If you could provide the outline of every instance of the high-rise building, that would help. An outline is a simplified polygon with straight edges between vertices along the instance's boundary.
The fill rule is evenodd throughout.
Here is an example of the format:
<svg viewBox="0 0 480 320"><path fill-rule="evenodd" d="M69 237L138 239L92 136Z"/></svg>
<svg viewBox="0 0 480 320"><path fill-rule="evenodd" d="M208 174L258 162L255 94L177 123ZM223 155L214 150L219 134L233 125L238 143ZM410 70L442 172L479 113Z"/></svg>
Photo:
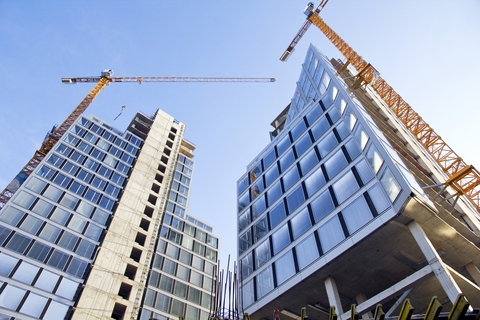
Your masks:
<svg viewBox="0 0 480 320"><path fill-rule="evenodd" d="M0 211L0 319L177 319L181 316L191 320L207 319L214 294L214 280L219 244L212 227L188 214L188 208L195 146L184 138L185 125L161 110L150 116L138 112L124 133L95 117L81 116L38 166L34 172L21 183L13 196Z"/></svg>
<svg viewBox="0 0 480 320"><path fill-rule="evenodd" d="M480 225L478 213L468 199L443 186L448 177L408 130L368 86L352 89L355 77L341 61L329 60L314 47L310 46L291 102L272 123L271 141L247 167L246 173L238 180L238 258L241 271L240 292L242 309L254 319L273 319L275 310L279 311L280 317L297 319L304 306L310 318L328 318L330 306L334 306L340 320L350 318L350 305L355 304L360 315L367 317L379 302L389 315L396 315L403 299L409 299L417 312L424 312L432 297L437 296L446 309L462 292L473 305L480 305Z"/></svg>

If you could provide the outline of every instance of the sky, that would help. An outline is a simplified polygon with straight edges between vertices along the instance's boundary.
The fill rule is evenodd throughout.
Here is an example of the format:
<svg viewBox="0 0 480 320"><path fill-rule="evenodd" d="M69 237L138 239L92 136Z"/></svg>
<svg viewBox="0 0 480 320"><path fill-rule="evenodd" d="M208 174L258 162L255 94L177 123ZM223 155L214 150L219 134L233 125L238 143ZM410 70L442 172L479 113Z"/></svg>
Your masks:
<svg viewBox="0 0 480 320"><path fill-rule="evenodd" d="M150 115L159 107L186 125L186 139L195 144L195 167L189 213L214 226L214 233L219 236L221 268L225 269L228 258L236 261L236 182L246 171L246 167L269 142L270 123L290 103L308 46L313 44L328 57L346 60L315 26L311 26L287 62L280 62L279 58L304 22L303 10L307 1L290 0L196 1L126 1L122 0L14 1L0 0L0 188L4 188L30 159L52 126L61 123L92 89L92 84L65 85L60 82L62 77L98 76L103 69L113 69L116 76L272 77L277 78L275 83L115 83L106 87L86 111L123 131L138 110ZM480 2L473 0L452 1L348 0L330 0L320 16L358 53L381 73L382 78L419 114L466 163L480 167L479 132L480 104L477 96L480 71ZM122 106L126 107L117 120Z"/></svg>

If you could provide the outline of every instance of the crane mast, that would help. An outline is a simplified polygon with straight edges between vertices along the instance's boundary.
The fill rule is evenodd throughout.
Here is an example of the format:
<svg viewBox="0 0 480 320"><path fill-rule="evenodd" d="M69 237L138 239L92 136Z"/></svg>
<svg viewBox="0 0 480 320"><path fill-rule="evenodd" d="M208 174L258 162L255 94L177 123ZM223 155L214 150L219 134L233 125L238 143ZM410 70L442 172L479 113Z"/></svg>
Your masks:
<svg viewBox="0 0 480 320"><path fill-rule="evenodd" d="M324 0L313 12L313 3L309 3L305 12L307 16L307 21L297 34L292 42L280 59L284 62L292 52L294 47L306 31L305 26L313 24L318 27L347 60L346 64L350 64L358 71L353 89L363 84L369 84L420 143L448 176L445 185L451 187L460 195L466 196L476 209L480 213L480 172L471 165L467 165L460 156L453 151L443 140L401 96L383 79L372 65L368 63L356 52L334 31L317 15L327 2Z"/></svg>
<svg viewBox="0 0 480 320"><path fill-rule="evenodd" d="M63 84L92 83L97 83L79 104L63 122L60 126L54 128L48 133L41 146L22 169L17 177L22 176L21 181L30 175L63 135L89 106L106 85L112 82L133 82L137 83L150 82L258 82L262 83L275 82L275 78L251 78L229 77L188 77L166 76L129 76L113 77L113 70L104 70L100 76L88 77L66 78L61 79ZM22 182L15 179L0 193L0 211L8 201L14 194Z"/></svg>

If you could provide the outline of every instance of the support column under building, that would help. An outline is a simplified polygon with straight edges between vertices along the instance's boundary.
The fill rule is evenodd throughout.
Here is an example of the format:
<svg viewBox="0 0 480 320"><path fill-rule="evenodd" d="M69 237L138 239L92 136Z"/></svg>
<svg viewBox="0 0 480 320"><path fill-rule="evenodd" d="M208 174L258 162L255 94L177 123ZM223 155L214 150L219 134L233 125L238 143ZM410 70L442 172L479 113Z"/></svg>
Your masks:
<svg viewBox="0 0 480 320"><path fill-rule="evenodd" d="M448 271L438 253L435 249L425 233L421 227L416 221L412 221L407 225L410 231L416 241L437 278L452 304L454 303L457 297L461 292L461 290Z"/></svg>
<svg viewBox="0 0 480 320"><path fill-rule="evenodd" d="M329 303L330 306L334 306L337 314L343 314L343 310L340 298L335 280L331 277L327 277L324 281Z"/></svg>
<svg viewBox="0 0 480 320"><path fill-rule="evenodd" d="M365 294L361 293L360 293L355 296L357 304L358 305L366 301L367 299ZM369 319L373 318L373 316L371 312L369 311L363 314L362 313L362 318L365 319Z"/></svg>

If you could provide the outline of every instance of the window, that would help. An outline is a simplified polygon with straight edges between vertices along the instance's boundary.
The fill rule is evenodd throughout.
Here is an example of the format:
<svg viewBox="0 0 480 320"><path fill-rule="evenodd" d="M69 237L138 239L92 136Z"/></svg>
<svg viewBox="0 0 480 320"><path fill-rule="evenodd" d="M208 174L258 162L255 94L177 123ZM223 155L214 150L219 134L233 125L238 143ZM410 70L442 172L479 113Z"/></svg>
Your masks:
<svg viewBox="0 0 480 320"><path fill-rule="evenodd" d="M342 214L346 224L349 234L353 233L364 225L369 221L372 220L373 216L363 196L361 196L352 203L344 209L342 210Z"/></svg>
<svg viewBox="0 0 480 320"><path fill-rule="evenodd" d="M371 144L367 151L366 157L370 164L374 172L376 173L380 170L381 166L383 163L383 159L373 144Z"/></svg>
<svg viewBox="0 0 480 320"><path fill-rule="evenodd" d="M49 292L52 292L56 285L58 281L59 277L59 275L53 273L44 269L43 269L40 275L36 281L34 285L36 287Z"/></svg>
<svg viewBox="0 0 480 320"><path fill-rule="evenodd" d="M330 127L330 125L328 121L325 117L322 117L317 123L311 127L311 132L314 138L314 140L318 140L325 132L327 132Z"/></svg>
<svg viewBox="0 0 480 320"><path fill-rule="evenodd" d="M260 196L252 205L252 219L254 220L262 214L266 209L266 203L265 198L264 196Z"/></svg>
<svg viewBox="0 0 480 320"><path fill-rule="evenodd" d="M54 249L47 263L49 265L58 269L63 270L67 262L69 256L66 254L56 249Z"/></svg>
<svg viewBox="0 0 480 320"><path fill-rule="evenodd" d="M315 121L317 119L318 119L323 112L319 104L316 104L312 109L306 116L307 123L311 126ZM318 73L317 71L316 75Z"/></svg>
<svg viewBox="0 0 480 320"><path fill-rule="evenodd" d="M277 147L277 151L280 156L291 144L290 138L288 134L282 139L282 140L278 142Z"/></svg>
<svg viewBox="0 0 480 320"><path fill-rule="evenodd" d="M238 198L238 210L239 212L246 208L250 202L250 196L248 191L245 192L245 193Z"/></svg>
<svg viewBox="0 0 480 320"><path fill-rule="evenodd" d="M376 185L368 190L368 193L371 199L378 214L382 213L384 211L388 208L390 207L390 203L387 199L384 193L381 188L377 183Z"/></svg>
<svg viewBox="0 0 480 320"><path fill-rule="evenodd" d="M292 149L289 149L286 153L279 161L281 172L283 172L295 161L295 157Z"/></svg>
<svg viewBox="0 0 480 320"><path fill-rule="evenodd" d="M275 255L288 245L290 242L290 237L288 228L288 224L285 224L279 229L274 233L273 232L272 236L273 254Z"/></svg>
<svg viewBox="0 0 480 320"><path fill-rule="evenodd" d="M305 201L305 197L302 186L298 185L291 193L286 196L286 200L289 213L291 213L297 208Z"/></svg>
<svg viewBox="0 0 480 320"><path fill-rule="evenodd" d="M391 201L394 202L401 190L401 189L397 181L393 175L389 168L387 168L380 179L380 181L382 185L387 193Z"/></svg>
<svg viewBox="0 0 480 320"><path fill-rule="evenodd" d="M253 273L253 258L252 251L245 256L245 257L241 259L241 273L242 279L246 278L247 277L251 274Z"/></svg>
<svg viewBox="0 0 480 320"><path fill-rule="evenodd" d="M309 177L304 180L306 190L308 197L310 197L317 191L326 184L326 180L323 174L321 167L318 167Z"/></svg>
<svg viewBox="0 0 480 320"><path fill-rule="evenodd" d="M325 161L324 165L329 178L330 179L334 178L341 170L347 166L348 162L342 150L343 149L339 149L326 161Z"/></svg>
<svg viewBox="0 0 480 320"><path fill-rule="evenodd" d="M334 205L332 198L331 198L329 190L326 190L315 199L311 202L310 206L312 211L315 223L319 222L322 219L329 213L333 210L335 206Z"/></svg>
<svg viewBox="0 0 480 320"><path fill-rule="evenodd" d="M370 180L374 178L374 174L371 167L369 166L365 160L361 160L355 167L363 183L364 184L368 183Z"/></svg>
<svg viewBox="0 0 480 320"><path fill-rule="evenodd" d="M249 176L245 175L237 182L237 195L239 195L247 188L249 184L248 177Z"/></svg>
<svg viewBox="0 0 480 320"><path fill-rule="evenodd" d="M284 175L282 179L284 187L284 188L286 191L300 179L300 176L298 170L296 166L292 166L289 171L287 171Z"/></svg>
<svg viewBox="0 0 480 320"><path fill-rule="evenodd" d="M3 261L0 265L0 275L7 277L8 277L10 273L17 263L18 261L19 260L6 254L0 252L0 261Z"/></svg>
<svg viewBox="0 0 480 320"><path fill-rule="evenodd" d="M58 228L52 225L47 223L43 228L39 235L39 237L49 242L54 243L58 237L60 233L61 229Z"/></svg>
<svg viewBox="0 0 480 320"><path fill-rule="evenodd" d="M319 162L319 160L316 153L314 149L311 149L299 162L302 173L304 175Z"/></svg>
<svg viewBox="0 0 480 320"><path fill-rule="evenodd" d="M16 226L21 219L23 218L24 214L24 212L12 207L7 207L0 211L0 221L3 221L13 226Z"/></svg>
<svg viewBox="0 0 480 320"><path fill-rule="evenodd" d="M268 231L267 218L268 217L264 216L253 226L253 229L254 243L258 241L260 239L267 234Z"/></svg>
<svg viewBox="0 0 480 320"><path fill-rule="evenodd" d="M59 203L66 207L73 210L78 202L79 200L79 199L69 194L65 193L63 197Z"/></svg>
<svg viewBox="0 0 480 320"><path fill-rule="evenodd" d="M320 238L321 246L324 253L328 252L331 249L343 240L345 239L345 236L339 220L338 216L336 215L318 229L318 233Z"/></svg>
<svg viewBox="0 0 480 320"><path fill-rule="evenodd" d="M63 278L60 283L55 293L55 294L63 297L68 299L72 299L74 296L78 288L79 284L79 283L73 281L66 278Z"/></svg>
<svg viewBox="0 0 480 320"><path fill-rule="evenodd" d="M10 240L6 246L8 248L18 253L23 254L27 247L30 243L31 239L22 235L16 232Z"/></svg>
<svg viewBox="0 0 480 320"><path fill-rule="evenodd" d="M263 159L263 166L265 169L267 168L275 161L276 157L275 153L275 149L272 149Z"/></svg>
<svg viewBox="0 0 480 320"><path fill-rule="evenodd" d="M269 206L273 204L276 200L280 198L282 194L282 190L281 186L280 181L277 181L274 185L273 184L269 190L267 190L267 194L268 204Z"/></svg>
<svg viewBox="0 0 480 320"><path fill-rule="evenodd" d="M255 254L256 269L257 269L263 265L271 258L270 247L269 239L268 238L263 242L254 250Z"/></svg>
<svg viewBox="0 0 480 320"><path fill-rule="evenodd" d="M27 256L37 260L41 262L44 262L51 248L37 241L33 244L28 253Z"/></svg>
<svg viewBox="0 0 480 320"><path fill-rule="evenodd" d="M241 289L242 295L242 302L244 307L248 306L255 302L254 287L254 279L252 279L244 284L243 289L242 291Z"/></svg>
<svg viewBox="0 0 480 320"><path fill-rule="evenodd" d="M24 191L20 191L20 192L16 194L16 196L13 200L13 202L23 207L24 208L29 209L33 203L36 199L36 197Z"/></svg>
<svg viewBox="0 0 480 320"><path fill-rule="evenodd" d="M264 270L258 274L256 278L257 282L257 293L259 299L271 291L274 287L272 266L270 265Z"/></svg>
<svg viewBox="0 0 480 320"><path fill-rule="evenodd" d="M275 266L276 280L278 285L279 285L284 282L295 274L295 267L292 253L293 252L289 251L288 252L276 261L275 262Z"/></svg>
<svg viewBox="0 0 480 320"><path fill-rule="evenodd" d="M65 225L66 222L70 216L70 213L58 207L56 207L50 218L50 220L51 220L58 223L62 225Z"/></svg>
<svg viewBox="0 0 480 320"><path fill-rule="evenodd" d="M7 309L14 310L15 310L23 298L24 295L26 291L10 285L7 285L3 290L0 296L0 307L3 307Z"/></svg>
<svg viewBox="0 0 480 320"><path fill-rule="evenodd" d="M299 270L305 269L304 268L319 257L318 247L316 241L314 234L312 234L309 236L299 244L295 248L297 261Z"/></svg>
<svg viewBox="0 0 480 320"><path fill-rule="evenodd" d="M295 145L295 149L297 156L299 156L305 152L312 144L312 141L308 133L301 138L299 139Z"/></svg>
<svg viewBox="0 0 480 320"><path fill-rule="evenodd" d="M276 227L280 221L281 222L286 216L286 213L285 206L283 202L281 202L269 212L270 225L272 229Z"/></svg>
<svg viewBox="0 0 480 320"><path fill-rule="evenodd" d="M28 215L25 219L20 226L20 230L21 229L33 235L37 233L41 226L43 222L43 221L30 215Z"/></svg>
<svg viewBox="0 0 480 320"><path fill-rule="evenodd" d="M304 131L305 133L306 127L306 125L302 118L302 120L291 130L291 133L293 141L295 141Z"/></svg>
<svg viewBox="0 0 480 320"><path fill-rule="evenodd" d="M269 186L279 175L279 173L277 165L275 165L273 166L265 172L265 182L266 186Z"/></svg>
<svg viewBox="0 0 480 320"><path fill-rule="evenodd" d="M318 144L317 147L320 154L322 158L323 158L338 145L338 143L337 138L336 138L334 133L332 131L326 135Z"/></svg>
<svg viewBox="0 0 480 320"><path fill-rule="evenodd" d="M73 215L71 219L68 224L68 227L73 230L79 233L82 233L84 229L87 222L83 219L81 218L77 215Z"/></svg>
<svg viewBox="0 0 480 320"><path fill-rule="evenodd" d="M252 245L252 237L251 230L249 229L247 229L245 233L241 234L239 237L239 254L241 254L246 250Z"/></svg>
<svg viewBox="0 0 480 320"><path fill-rule="evenodd" d="M308 213L308 208L304 208L290 220L290 222L292 230L293 239L296 239L303 234L310 228L312 224L310 218L309 211Z"/></svg>
<svg viewBox="0 0 480 320"><path fill-rule="evenodd" d="M361 125L358 125L354 132L354 136L362 150L364 149L369 139L368 135L366 133Z"/></svg>
<svg viewBox="0 0 480 320"><path fill-rule="evenodd" d="M337 182L332 185L334 191L338 202L340 204L348 198L353 194L359 189L359 186L352 172L353 171L349 171L341 177Z"/></svg>

